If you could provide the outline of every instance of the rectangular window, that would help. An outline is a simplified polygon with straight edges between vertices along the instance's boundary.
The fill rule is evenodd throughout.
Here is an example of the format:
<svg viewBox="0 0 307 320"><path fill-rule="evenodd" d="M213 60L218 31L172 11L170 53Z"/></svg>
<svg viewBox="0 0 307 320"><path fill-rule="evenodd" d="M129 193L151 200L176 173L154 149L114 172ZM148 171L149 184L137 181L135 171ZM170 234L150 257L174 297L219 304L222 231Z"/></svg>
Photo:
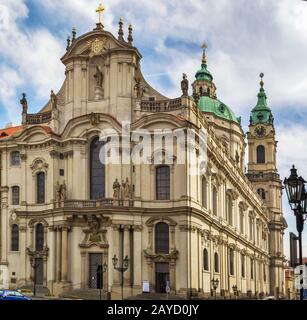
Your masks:
<svg viewBox="0 0 307 320"><path fill-rule="evenodd" d="M65 172L64 169L60 169L60 176L65 176Z"/></svg>
<svg viewBox="0 0 307 320"><path fill-rule="evenodd" d="M12 186L12 205L19 205L20 203L20 188L18 186L14 186L13 188Z"/></svg>
<svg viewBox="0 0 307 320"><path fill-rule="evenodd" d="M11 152L11 165L14 166L19 166L20 164L20 153L17 151L13 151L15 152Z"/></svg>
<svg viewBox="0 0 307 320"><path fill-rule="evenodd" d="M156 199L159 200L170 200L170 168L167 166L156 167Z"/></svg>
<svg viewBox="0 0 307 320"><path fill-rule="evenodd" d="M42 204L45 203L45 174L42 172L41 172L37 174L37 202L38 204Z"/></svg>

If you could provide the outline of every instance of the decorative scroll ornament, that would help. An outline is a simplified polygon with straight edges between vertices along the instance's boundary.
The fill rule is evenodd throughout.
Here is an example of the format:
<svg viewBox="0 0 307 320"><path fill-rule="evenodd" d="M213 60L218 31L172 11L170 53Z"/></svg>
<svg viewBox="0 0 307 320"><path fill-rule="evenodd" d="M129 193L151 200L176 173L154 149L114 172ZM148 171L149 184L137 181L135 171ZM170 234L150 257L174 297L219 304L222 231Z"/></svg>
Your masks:
<svg viewBox="0 0 307 320"><path fill-rule="evenodd" d="M95 40L91 42L89 41L88 43L91 49L90 57L96 56L101 54L106 50L105 43L105 39L101 39L97 38Z"/></svg>

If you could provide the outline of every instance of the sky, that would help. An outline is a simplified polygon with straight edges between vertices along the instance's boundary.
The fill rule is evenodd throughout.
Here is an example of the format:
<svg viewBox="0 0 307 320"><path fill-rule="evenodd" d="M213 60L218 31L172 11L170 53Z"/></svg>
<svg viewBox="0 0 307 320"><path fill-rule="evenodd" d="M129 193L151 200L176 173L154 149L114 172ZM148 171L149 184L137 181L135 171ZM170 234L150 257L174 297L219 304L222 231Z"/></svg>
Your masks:
<svg viewBox="0 0 307 320"><path fill-rule="evenodd" d="M298 167L299 173L307 178L307 2L299 0L156 0L105 0L103 4L105 8L103 22L105 29L117 34L119 17L123 18L126 37L129 23L134 27L134 44L143 55L142 64L143 73L150 84L162 93L171 98L179 96L182 73L187 73L190 83L194 82L196 72L200 66L202 53L201 46L205 41L208 47L207 52L208 68L214 76L218 98L231 108L238 116L242 116L242 125L245 133L248 129L249 115L251 110L256 104L259 87L259 74L263 71L268 103L274 114L278 145L278 165L281 178L288 176L290 167L294 164ZM0 0L0 128L9 123L19 124L21 120L21 107L19 101L23 92L27 93L29 108L32 113L39 111L48 101L51 89L58 91L64 79L64 67L59 59L65 54L67 34L71 34L72 27L76 27L79 35L92 30L98 19L95 11L100 0ZM287 255L289 248L288 232L296 232L294 216L290 211L284 194L284 213L289 226L285 234L285 247ZM307 232L304 232L304 253L307 257Z"/></svg>

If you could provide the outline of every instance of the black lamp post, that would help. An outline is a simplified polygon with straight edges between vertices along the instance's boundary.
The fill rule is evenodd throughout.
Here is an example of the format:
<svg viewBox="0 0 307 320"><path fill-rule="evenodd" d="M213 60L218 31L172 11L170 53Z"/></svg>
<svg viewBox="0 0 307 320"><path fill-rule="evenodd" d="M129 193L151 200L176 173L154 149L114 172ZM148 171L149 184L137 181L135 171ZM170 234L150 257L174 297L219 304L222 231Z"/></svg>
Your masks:
<svg viewBox="0 0 307 320"><path fill-rule="evenodd" d="M38 266L38 263L37 263L35 258L33 258L31 265L34 271L33 280L34 284L34 288L33 292L34 298L36 295L36 270Z"/></svg>
<svg viewBox="0 0 307 320"><path fill-rule="evenodd" d="M305 220L304 216L307 212L307 195L305 189L305 181L302 177L297 175L297 170L293 164L289 178L285 178L284 183L289 203L291 208L294 212L296 219L296 227L298 232L299 250L299 265L303 266L302 245L302 234L304 227L304 220ZM303 294L304 292L302 284L302 276L303 270L300 270L301 279L300 300L303 300Z"/></svg>
<svg viewBox="0 0 307 320"><path fill-rule="evenodd" d="M128 270L129 266L129 259L127 255L123 260L121 266L117 266L118 262L118 259L115 254L112 260L115 271L116 270L120 272L121 272L121 281L122 301L124 296L123 294L124 278L124 272L126 272Z"/></svg>
<svg viewBox="0 0 307 320"><path fill-rule="evenodd" d="M238 290L237 285L233 285L232 290L233 288L234 295L236 300L237 300L238 292Z"/></svg>
<svg viewBox="0 0 307 320"><path fill-rule="evenodd" d="M100 281L99 285L100 293L100 301L102 298L103 280L103 276L105 272L106 274L107 268L107 264L106 262L102 265L98 265L97 268L97 273L99 276Z"/></svg>
<svg viewBox="0 0 307 320"><path fill-rule="evenodd" d="M216 301L216 291L218 287L219 283L219 280L218 279L214 279L214 277L211 281L211 284L214 291L215 299Z"/></svg>

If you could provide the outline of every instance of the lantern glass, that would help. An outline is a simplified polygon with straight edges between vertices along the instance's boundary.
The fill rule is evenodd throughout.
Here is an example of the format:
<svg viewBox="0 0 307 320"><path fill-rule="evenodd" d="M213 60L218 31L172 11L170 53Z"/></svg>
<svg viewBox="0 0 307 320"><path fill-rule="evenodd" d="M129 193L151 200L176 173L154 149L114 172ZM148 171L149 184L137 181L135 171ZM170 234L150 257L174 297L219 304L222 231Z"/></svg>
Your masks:
<svg viewBox="0 0 307 320"><path fill-rule="evenodd" d="M304 186L305 181L302 177L298 177L297 173L297 169L293 166L291 170L291 173L289 177L284 180L284 182L288 198L290 204L292 209L294 209L292 205L296 206L297 205L301 202Z"/></svg>

